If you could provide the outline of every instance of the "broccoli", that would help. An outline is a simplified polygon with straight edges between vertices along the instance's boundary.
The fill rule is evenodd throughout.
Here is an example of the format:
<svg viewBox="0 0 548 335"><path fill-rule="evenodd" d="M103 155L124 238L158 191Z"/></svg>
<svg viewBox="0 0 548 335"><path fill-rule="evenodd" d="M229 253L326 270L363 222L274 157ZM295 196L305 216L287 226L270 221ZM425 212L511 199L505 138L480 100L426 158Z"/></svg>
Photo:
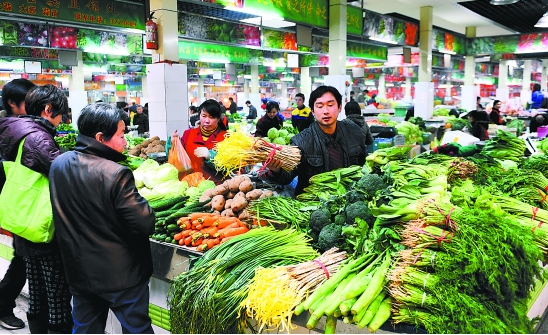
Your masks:
<svg viewBox="0 0 548 335"><path fill-rule="evenodd" d="M366 203L362 201L356 202L349 205L345 208L346 224L349 225L353 225L355 222L355 218L359 218L366 221L368 225L372 226L375 220L375 218L369 209Z"/></svg>
<svg viewBox="0 0 548 335"><path fill-rule="evenodd" d="M356 217L356 223L352 225L347 225L342 228L342 234L346 242L340 248L348 252L352 253L356 252L361 253L365 252L365 248L364 243L368 238L368 233L369 229L368 225L366 221Z"/></svg>
<svg viewBox="0 0 548 335"><path fill-rule="evenodd" d="M308 231L308 235L311 237L313 242L315 243L319 242L318 241L319 232L317 232L313 230L309 229Z"/></svg>
<svg viewBox="0 0 548 335"><path fill-rule="evenodd" d="M332 248L337 246L341 237L342 227L333 223L331 223L323 228L319 234L317 246L320 251L324 252Z"/></svg>
<svg viewBox="0 0 548 335"><path fill-rule="evenodd" d="M341 210L339 209L344 208L345 204L345 198L344 196L336 195L330 195L327 199L323 199L321 200L321 204L323 208L327 208L330 212L332 214L336 214Z"/></svg>
<svg viewBox="0 0 548 335"><path fill-rule="evenodd" d="M385 189L387 186L381 177L375 174L366 174L357 182L356 187L364 193L371 199L376 193L378 191Z"/></svg>
<svg viewBox="0 0 548 335"><path fill-rule="evenodd" d="M340 213L336 215L334 219L334 223L341 226L345 224L346 222L346 218L344 213Z"/></svg>
<svg viewBox="0 0 548 335"><path fill-rule="evenodd" d="M366 200L366 198L364 194L358 190L356 189L354 189L346 193L346 199L347 203L353 203L358 201L362 201Z"/></svg>
<svg viewBox="0 0 548 335"><path fill-rule="evenodd" d="M331 214L328 209L324 208L320 208L312 212L310 218L309 225L311 229L317 232L321 232L322 228L331 223L330 218L331 220Z"/></svg>

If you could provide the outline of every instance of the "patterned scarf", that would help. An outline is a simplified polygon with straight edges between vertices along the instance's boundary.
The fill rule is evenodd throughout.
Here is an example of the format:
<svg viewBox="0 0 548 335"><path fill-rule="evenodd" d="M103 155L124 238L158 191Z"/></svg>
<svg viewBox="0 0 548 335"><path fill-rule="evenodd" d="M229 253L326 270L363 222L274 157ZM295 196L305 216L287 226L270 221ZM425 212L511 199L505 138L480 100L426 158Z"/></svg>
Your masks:
<svg viewBox="0 0 548 335"><path fill-rule="evenodd" d="M213 129L209 131L205 130L202 126L200 126L200 130L204 143L218 128L218 126Z"/></svg>

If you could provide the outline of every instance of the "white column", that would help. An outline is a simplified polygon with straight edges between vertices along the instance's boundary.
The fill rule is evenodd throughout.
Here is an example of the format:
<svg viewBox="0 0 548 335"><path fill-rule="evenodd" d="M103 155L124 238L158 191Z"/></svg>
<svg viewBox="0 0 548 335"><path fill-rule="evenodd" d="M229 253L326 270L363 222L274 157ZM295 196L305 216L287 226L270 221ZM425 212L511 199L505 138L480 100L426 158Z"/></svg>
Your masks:
<svg viewBox="0 0 548 335"><path fill-rule="evenodd" d="M475 73L475 56L470 55L465 57L465 75L464 84L461 90L461 107L469 111L472 110L476 110L477 106L476 107L477 97L477 89L474 85ZM476 35L476 27L466 27L466 38L474 38Z"/></svg>
<svg viewBox="0 0 548 335"><path fill-rule="evenodd" d="M434 85L431 79L432 55L432 32L433 10L433 6L425 6L420 8L420 54L418 80L415 86L415 116L425 119L430 119L433 114Z"/></svg>
<svg viewBox="0 0 548 335"><path fill-rule="evenodd" d="M187 68L187 64L154 63L147 66L148 89L149 99L149 119L151 136L158 136L162 139L167 139L175 129L181 134L189 127ZM160 60L178 61L178 35L177 28L178 24L177 17L177 0L150 0L150 9L156 13L158 27L159 49L153 52L153 60L156 56Z"/></svg>
<svg viewBox="0 0 548 335"><path fill-rule="evenodd" d="M530 89L531 81L531 60L524 60L523 75L522 83L521 100L524 105L527 102L531 101L531 87Z"/></svg>
<svg viewBox="0 0 548 335"><path fill-rule="evenodd" d="M72 66L72 74L69 78L69 91L70 93L68 98L69 106L71 109L72 117L72 121L75 128L77 128L77 121L81 111L84 107L88 105L87 93L84 88L84 76L82 56L82 51L77 50L77 54L78 62L78 66Z"/></svg>
<svg viewBox="0 0 548 335"><path fill-rule="evenodd" d="M386 85L385 74L380 74L379 78L378 91L378 95L376 95L380 98L385 98L386 96Z"/></svg>
<svg viewBox="0 0 548 335"><path fill-rule="evenodd" d="M412 97L411 95L412 89L411 91L412 85L412 79L411 77L407 77L405 78L405 82L404 99L406 101L412 101Z"/></svg>
<svg viewBox="0 0 548 335"><path fill-rule="evenodd" d="M243 87L244 92L244 96L248 101L249 99L249 81L244 79L244 89Z"/></svg>
<svg viewBox="0 0 548 335"><path fill-rule="evenodd" d="M309 67L302 67L301 70L300 80L301 80L300 88L301 92L305 95L305 104L308 105L307 102L311 92L312 84L311 78L309 72Z"/></svg>
<svg viewBox="0 0 548 335"><path fill-rule="evenodd" d="M251 65L251 93L256 94L260 93L259 92L259 80L258 65Z"/></svg>
<svg viewBox="0 0 548 335"><path fill-rule="evenodd" d="M499 66L498 86L496 90L496 97L497 99L502 101L504 105L508 100L509 98L509 91L507 83L508 75L508 65L506 60L501 60Z"/></svg>
<svg viewBox="0 0 548 335"><path fill-rule="evenodd" d="M198 104L204 103L203 102L207 99L205 97L204 86L204 82L203 78L198 78Z"/></svg>
<svg viewBox="0 0 548 335"><path fill-rule="evenodd" d="M288 86L287 82L282 82L281 85L280 107L281 110L284 110L288 105Z"/></svg>
<svg viewBox="0 0 548 335"><path fill-rule="evenodd" d="M147 78L148 77L144 76L141 78L142 88L142 96L148 103L148 85ZM144 100L142 99L141 99L141 102ZM144 103L143 103L140 104L144 105Z"/></svg>
<svg viewBox="0 0 548 335"><path fill-rule="evenodd" d="M452 88L451 81L447 81L446 84L446 91L444 103L446 103L453 100L451 92L452 92Z"/></svg>
<svg viewBox="0 0 548 335"><path fill-rule="evenodd" d="M541 84L541 89L545 94L546 97L546 93L548 90L547 86L548 76L548 59L543 59L542 62L542 66L541 81L540 86Z"/></svg>

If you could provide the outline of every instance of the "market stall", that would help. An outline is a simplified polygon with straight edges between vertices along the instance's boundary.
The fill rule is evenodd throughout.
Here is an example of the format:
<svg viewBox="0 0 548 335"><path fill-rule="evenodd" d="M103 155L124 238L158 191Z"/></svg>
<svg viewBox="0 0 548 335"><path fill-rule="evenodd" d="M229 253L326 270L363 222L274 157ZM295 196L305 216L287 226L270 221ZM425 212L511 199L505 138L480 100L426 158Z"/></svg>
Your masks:
<svg viewBox="0 0 548 335"><path fill-rule="evenodd" d="M524 140L500 129L483 147L474 146L464 147L452 142L415 157L414 146L424 140L418 124L402 122L394 126L405 139L405 145L384 147L370 154L364 167L351 167L318 175L297 199L280 195L279 189L252 174L237 175L232 171L247 171L246 166L264 163L270 155L284 155L287 169L294 169L300 156L285 144L270 145L267 141L257 141L245 133L234 131L217 149L216 166L228 176L223 184L215 185L194 176L180 182L175 172L168 172L172 187L167 187L164 180L154 180L146 168L174 170L147 160L135 171L136 181L143 180L141 192L157 210L157 229L151 240L155 269L151 283L155 325L178 333L242 331L246 329L278 329L285 332L301 331L305 328L322 332L352 333L366 327L394 332L506 332L532 332L535 325L528 320L543 316L548 303L544 270L539 264L547 259L546 228L542 223L548 219L546 196L548 167L544 154L524 158L529 153ZM288 289L299 279L290 275L285 283L272 279L273 266L304 267L309 262L322 264L307 269L316 280L313 285L293 291ZM328 255L335 247L349 260L332 269L319 259ZM476 315L484 321L469 324L460 322L458 314L447 312L456 307L465 315ZM217 302L223 304L216 313L207 310L225 290L233 292ZM295 295L292 304L283 303L280 294ZM234 237L225 235L230 224L234 233ZM201 271L211 272L212 277L203 278ZM368 283L352 291L346 287ZM271 287L284 288L272 295ZM275 241L281 242L265 245L263 241ZM165 192L154 190L161 184ZM495 271L506 266L507 272ZM262 255L273 255L262 261Z"/></svg>

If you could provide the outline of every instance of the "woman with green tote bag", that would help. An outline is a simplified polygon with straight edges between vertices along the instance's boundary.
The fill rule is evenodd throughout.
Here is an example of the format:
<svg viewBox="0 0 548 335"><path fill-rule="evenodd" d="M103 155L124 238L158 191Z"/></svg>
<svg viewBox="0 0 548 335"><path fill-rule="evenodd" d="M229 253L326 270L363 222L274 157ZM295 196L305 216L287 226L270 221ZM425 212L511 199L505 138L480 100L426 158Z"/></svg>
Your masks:
<svg viewBox="0 0 548 335"><path fill-rule="evenodd" d="M25 107L27 115L16 118L0 118L0 154L8 161L15 161L18 155L20 144L24 140L20 156L20 163L24 166L47 177L53 160L60 155L60 150L54 140L56 132L55 128L59 125L64 115L68 114L68 102L66 97L60 89L52 85L33 87L25 97ZM14 241L18 254L24 258L29 286L29 306L27 314L28 323L31 333L71 333L72 327L71 302L71 295L67 284L58 246L55 237L48 243L35 243L14 234ZM18 204L12 204L14 212L19 208Z"/></svg>

